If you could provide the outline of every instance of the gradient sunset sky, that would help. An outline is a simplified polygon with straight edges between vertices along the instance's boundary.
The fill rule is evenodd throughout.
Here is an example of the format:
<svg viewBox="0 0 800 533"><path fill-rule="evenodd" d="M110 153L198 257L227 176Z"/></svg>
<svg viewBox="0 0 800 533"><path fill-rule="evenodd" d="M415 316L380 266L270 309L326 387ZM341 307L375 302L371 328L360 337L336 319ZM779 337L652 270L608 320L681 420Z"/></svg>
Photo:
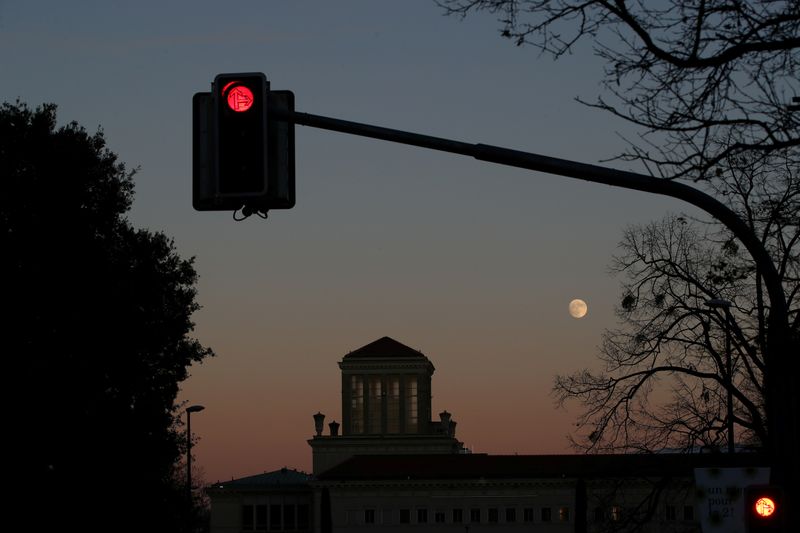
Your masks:
<svg viewBox="0 0 800 533"><path fill-rule="evenodd" d="M182 388L181 401L207 407L192 417L197 462L209 483L287 466L310 471L310 449L305 441L314 434L313 413L341 421L339 360L350 351L386 335L425 353L435 363L433 411L449 410L458 424L458 436L472 451L496 453L565 453L579 406L557 410L550 395L553 375L595 366L602 330L614 327L620 280L608 272L623 229L676 211L695 212L675 200L488 164L467 158L298 126L296 130L297 207L236 223L229 213L198 213L191 208L191 102L193 93L208 90L216 73L263 71L274 88L294 91L297 110L470 142L481 142L592 163L617 154L635 130L607 115L574 102L576 96L591 100L598 94L603 64L593 56L588 41L557 62L501 38L495 16L445 17L432 0L169 2L84 2L5 0L0 2L0 100L58 104L60 122L77 121L91 131L102 125L110 147L131 167L139 166L132 223L168 233L183 257L195 256L199 275L196 337L218 355L195 369ZM579 321L567 313L571 299L583 298L590 308ZM619 168L642 170L622 163L608 163Z"/></svg>

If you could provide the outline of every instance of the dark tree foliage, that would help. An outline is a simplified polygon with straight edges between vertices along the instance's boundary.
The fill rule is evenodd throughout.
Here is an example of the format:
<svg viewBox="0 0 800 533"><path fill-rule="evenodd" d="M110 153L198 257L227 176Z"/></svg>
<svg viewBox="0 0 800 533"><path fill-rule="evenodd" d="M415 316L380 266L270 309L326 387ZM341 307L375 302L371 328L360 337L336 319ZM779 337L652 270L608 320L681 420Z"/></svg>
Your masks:
<svg viewBox="0 0 800 533"><path fill-rule="evenodd" d="M194 326L189 317L199 308L195 300L196 274L190 261L178 257L171 240L161 233L134 229L124 217L133 200L133 176L108 148L101 132L90 135L76 123L57 128L55 105L46 105L33 110L19 103L2 105L0 113L0 241L5 317L2 330L8 412L4 432L13 449L15 492L25 504L18 511L28 527L41 531L46 525L62 529L175 531L186 523L186 489L176 483L174 470L185 450L176 397L190 365L214 354L189 336Z"/></svg>
<svg viewBox="0 0 800 533"><path fill-rule="evenodd" d="M800 117L786 107L800 90L800 9L796 0L667 0L656 2L628 2L617 0L438 0L449 13L465 15L471 11L485 10L498 15L502 35L520 45L532 45L556 57L569 53L582 38L593 40L595 52L605 65L604 94L589 104L641 127L641 135L620 158L645 162L655 175L703 180L714 177L715 168L729 157L748 152L767 152L800 145Z"/></svg>

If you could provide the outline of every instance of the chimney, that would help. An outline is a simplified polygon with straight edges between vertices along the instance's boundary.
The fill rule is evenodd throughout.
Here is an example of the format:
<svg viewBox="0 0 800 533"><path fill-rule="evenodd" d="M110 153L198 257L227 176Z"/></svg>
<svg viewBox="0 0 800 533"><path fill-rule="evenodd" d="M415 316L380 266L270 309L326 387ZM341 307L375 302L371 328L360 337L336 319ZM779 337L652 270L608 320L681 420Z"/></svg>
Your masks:
<svg viewBox="0 0 800 533"><path fill-rule="evenodd" d="M330 432L330 436L334 437L339 435L338 434L340 424L334 420L329 424Z"/></svg>
<svg viewBox="0 0 800 533"><path fill-rule="evenodd" d="M439 413L440 421L441 428L445 436L451 436L451 414L445 410L445 411Z"/></svg>
<svg viewBox="0 0 800 533"><path fill-rule="evenodd" d="M319 412L313 416L315 425L316 436L322 436L324 424L325 415Z"/></svg>

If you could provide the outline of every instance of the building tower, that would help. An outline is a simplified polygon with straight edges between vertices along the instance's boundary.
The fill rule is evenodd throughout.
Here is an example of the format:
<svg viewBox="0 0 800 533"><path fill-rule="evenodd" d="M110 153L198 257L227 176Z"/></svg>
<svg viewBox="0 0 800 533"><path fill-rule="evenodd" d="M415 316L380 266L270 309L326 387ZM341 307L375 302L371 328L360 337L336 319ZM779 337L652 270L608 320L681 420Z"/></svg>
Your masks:
<svg viewBox="0 0 800 533"><path fill-rule="evenodd" d="M388 337L383 337L345 356L339 364L342 374L342 411L344 435L413 434L429 434L432 428L428 427L431 410L431 378L435 369L429 359L422 354Z"/></svg>
<svg viewBox="0 0 800 533"><path fill-rule="evenodd" d="M340 364L342 384L342 435L338 434L338 424L332 421L330 435L323 435L324 417L320 412L315 416L316 436L308 441L312 448L314 474L318 474L354 455L379 454L463 453L463 444L455 439L455 423L446 411L440 414L440 421L431 421L431 379L435 369L432 363L424 354L388 337L383 337L345 355Z"/></svg>

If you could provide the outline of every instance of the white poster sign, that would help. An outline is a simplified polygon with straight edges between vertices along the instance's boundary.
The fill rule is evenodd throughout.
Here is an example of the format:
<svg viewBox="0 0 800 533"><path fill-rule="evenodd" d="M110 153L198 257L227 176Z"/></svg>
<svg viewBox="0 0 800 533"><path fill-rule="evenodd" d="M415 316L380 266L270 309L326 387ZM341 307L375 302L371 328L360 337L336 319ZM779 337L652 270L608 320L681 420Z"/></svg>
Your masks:
<svg viewBox="0 0 800 533"><path fill-rule="evenodd" d="M769 482L770 469L766 467L744 467L740 468L695 468L695 480L697 491L697 508L703 533L745 533L743 490L746 486L765 484Z"/></svg>

